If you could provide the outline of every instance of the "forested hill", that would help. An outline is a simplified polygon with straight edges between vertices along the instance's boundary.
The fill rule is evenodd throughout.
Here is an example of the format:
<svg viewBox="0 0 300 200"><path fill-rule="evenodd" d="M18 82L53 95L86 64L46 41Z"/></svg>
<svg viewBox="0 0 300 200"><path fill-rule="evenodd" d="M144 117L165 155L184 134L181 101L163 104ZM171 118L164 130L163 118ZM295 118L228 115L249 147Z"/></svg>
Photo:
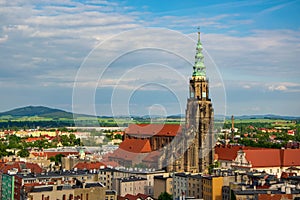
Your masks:
<svg viewBox="0 0 300 200"><path fill-rule="evenodd" d="M13 118L26 117L30 117L34 116L48 118L67 118L72 119L73 117L73 113L64 111L63 110L51 108L43 106L28 106L26 107L18 108L8 111L0 113L0 117L9 117Z"/></svg>

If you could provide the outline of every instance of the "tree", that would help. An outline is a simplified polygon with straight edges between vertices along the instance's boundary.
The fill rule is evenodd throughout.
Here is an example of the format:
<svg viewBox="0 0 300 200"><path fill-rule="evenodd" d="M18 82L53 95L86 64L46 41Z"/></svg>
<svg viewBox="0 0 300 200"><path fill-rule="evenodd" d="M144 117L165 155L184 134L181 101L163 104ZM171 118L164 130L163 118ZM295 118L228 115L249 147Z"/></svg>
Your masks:
<svg viewBox="0 0 300 200"><path fill-rule="evenodd" d="M20 149L22 145L21 145L20 141L21 141L20 137L19 137L15 135L8 135L7 137L6 135L8 142L9 140L9 143L8 148L12 149L15 148Z"/></svg>
<svg viewBox="0 0 300 200"><path fill-rule="evenodd" d="M7 156L8 154L9 153L5 150L7 149L6 145L1 142L0 143L0 158L4 156Z"/></svg>
<svg viewBox="0 0 300 200"><path fill-rule="evenodd" d="M173 199L172 195L168 194L170 193L164 192L160 194L158 198L158 200L172 200Z"/></svg>
<svg viewBox="0 0 300 200"><path fill-rule="evenodd" d="M61 135L60 137L62 145L65 146L69 146L69 137L66 135Z"/></svg>
<svg viewBox="0 0 300 200"><path fill-rule="evenodd" d="M114 137L114 139L121 139L122 141L122 135L120 134L115 134Z"/></svg>
<svg viewBox="0 0 300 200"><path fill-rule="evenodd" d="M17 154L19 156L24 158L29 156L29 151L26 149L24 148L20 150Z"/></svg>
<svg viewBox="0 0 300 200"><path fill-rule="evenodd" d="M61 154L57 154L57 155L50 157L50 161L53 162L55 162L55 165L59 165L57 164L61 163L62 156L63 157L65 157Z"/></svg>

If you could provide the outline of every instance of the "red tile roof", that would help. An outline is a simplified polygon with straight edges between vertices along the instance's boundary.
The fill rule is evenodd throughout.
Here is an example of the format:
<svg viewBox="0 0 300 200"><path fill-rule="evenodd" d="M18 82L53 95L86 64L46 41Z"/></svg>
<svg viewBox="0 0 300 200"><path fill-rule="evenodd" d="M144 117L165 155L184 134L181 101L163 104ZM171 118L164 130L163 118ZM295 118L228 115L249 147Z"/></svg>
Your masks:
<svg viewBox="0 0 300 200"><path fill-rule="evenodd" d="M56 152L44 152L45 156L48 158L53 157L59 154L62 154L63 156L74 155L78 155L78 152L72 152L74 151L70 152L62 152L58 151Z"/></svg>
<svg viewBox="0 0 300 200"><path fill-rule="evenodd" d="M42 172L42 168L37 164L36 163L20 162L7 162L5 163L1 163L0 166L0 171L3 173L8 173L8 171L13 169L14 168L18 169L18 172L20 172L25 169L30 169L32 173L40 173Z"/></svg>
<svg viewBox="0 0 300 200"><path fill-rule="evenodd" d="M150 141L147 139L125 139L119 146L120 149L130 152L137 153L144 153L151 152L151 150Z"/></svg>
<svg viewBox="0 0 300 200"><path fill-rule="evenodd" d="M123 197L118 195L117 198L117 200L127 200L126 197Z"/></svg>
<svg viewBox="0 0 300 200"><path fill-rule="evenodd" d="M282 151L284 152L280 154L283 155L282 162L282 166L286 167L295 166L300 166L300 149L281 149L281 153Z"/></svg>
<svg viewBox="0 0 300 200"><path fill-rule="evenodd" d="M217 156L219 160L225 160L232 161L236 158L237 154L237 151L243 148L240 146L225 146L227 147L221 146L216 146L215 149L215 154L219 155Z"/></svg>
<svg viewBox="0 0 300 200"><path fill-rule="evenodd" d="M30 137L26 139L25 142L34 142L39 140L43 140L45 138L37 137Z"/></svg>
<svg viewBox="0 0 300 200"><path fill-rule="evenodd" d="M277 167L281 166L280 149L247 149L249 150L244 150L246 159L252 164L252 167L270 167L272 166Z"/></svg>
<svg viewBox="0 0 300 200"><path fill-rule="evenodd" d="M151 148L150 143L148 139L125 139L119 146L119 148L115 150L112 154L108 156L110 160L112 158L113 158L130 161L137 160L139 160L146 155L145 153L151 152Z"/></svg>
<svg viewBox="0 0 300 200"><path fill-rule="evenodd" d="M215 147L215 154L217 154L218 161L219 160L224 160L231 161L235 160L235 159L237 155L237 151L241 150L241 149L245 150L254 149L260 150L258 149L266 149L264 148L253 147L245 146L230 145L224 146L220 145Z"/></svg>
<svg viewBox="0 0 300 200"><path fill-rule="evenodd" d="M291 200L293 199L293 195L291 194L258 194L258 200L280 200L284 199Z"/></svg>
<svg viewBox="0 0 300 200"><path fill-rule="evenodd" d="M68 152L60 151L47 151L49 152L45 151L47 152L43 151L35 151L37 152L32 151L32 152L29 153L36 157L46 157L48 158L53 157L59 154L62 154L64 156L73 155L77 155L80 153L73 151Z"/></svg>
<svg viewBox="0 0 300 200"><path fill-rule="evenodd" d="M252 167L283 167L300 166L300 149L268 149L264 148L266 149L244 149L245 154L246 158L252 165Z"/></svg>
<svg viewBox="0 0 300 200"><path fill-rule="evenodd" d="M136 196L141 198L144 199L148 198L149 196L145 194L138 193Z"/></svg>
<svg viewBox="0 0 300 200"><path fill-rule="evenodd" d="M128 128L126 129L125 130L125 134L127 134L132 135L130 134L139 135L150 136L154 135L161 136L173 136L173 137L182 132L182 128L180 125L176 124L130 124Z"/></svg>
<svg viewBox="0 0 300 200"><path fill-rule="evenodd" d="M105 160L101 160L104 165L114 167L120 166L118 165L120 164L114 161L111 161L107 160L107 161Z"/></svg>
<svg viewBox="0 0 300 200"><path fill-rule="evenodd" d="M85 169L89 170L98 169L102 166L106 167L105 164L104 164L101 162L80 162L76 164L73 168L81 169L81 170Z"/></svg>
<svg viewBox="0 0 300 200"><path fill-rule="evenodd" d="M126 199L131 200L136 200L139 198L137 196L129 194L126 194L125 197Z"/></svg>
<svg viewBox="0 0 300 200"><path fill-rule="evenodd" d="M161 154L161 152L159 151L154 151L152 152L146 156L143 160L143 162L153 162L157 163L158 159Z"/></svg>

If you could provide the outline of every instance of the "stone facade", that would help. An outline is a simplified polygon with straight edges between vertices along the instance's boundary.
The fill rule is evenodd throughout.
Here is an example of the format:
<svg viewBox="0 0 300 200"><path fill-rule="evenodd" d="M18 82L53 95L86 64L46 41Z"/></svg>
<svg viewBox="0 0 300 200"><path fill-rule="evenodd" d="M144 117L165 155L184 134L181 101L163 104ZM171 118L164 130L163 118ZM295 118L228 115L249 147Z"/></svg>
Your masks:
<svg viewBox="0 0 300 200"><path fill-rule="evenodd" d="M173 147L166 150L167 151L166 155L173 163L169 164L166 171L171 171L182 172L182 171L195 173L202 172L200 173L207 172L209 165L213 164L214 160L214 138L213 131L214 111L211 100L209 97L209 82L206 76L205 67L203 62L202 47L200 40L200 32L197 44L194 69L192 77L190 80L190 93L187 101L186 116L186 122L183 132L184 134L177 138L173 138L177 141ZM180 157L171 156L176 152L175 154L184 155Z"/></svg>

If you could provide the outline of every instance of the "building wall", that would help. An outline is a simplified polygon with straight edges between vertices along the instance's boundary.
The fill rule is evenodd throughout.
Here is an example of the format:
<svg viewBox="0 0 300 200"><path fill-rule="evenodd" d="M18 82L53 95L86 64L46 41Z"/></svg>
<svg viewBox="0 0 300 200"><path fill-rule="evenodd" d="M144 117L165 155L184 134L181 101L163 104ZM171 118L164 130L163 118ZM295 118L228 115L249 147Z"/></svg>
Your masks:
<svg viewBox="0 0 300 200"><path fill-rule="evenodd" d="M140 180L124 181L121 179L117 179L116 182L116 186L117 186L116 190L118 195L123 196L124 196L127 194L137 195L139 193L144 194L145 192L145 188L147 185L147 180L142 179Z"/></svg>
<svg viewBox="0 0 300 200"><path fill-rule="evenodd" d="M151 196L155 195L154 194L154 176L157 176L166 174L166 173L162 171L163 172L147 173L134 173L134 175L147 179L147 186L145 188L145 192L144 194Z"/></svg>
<svg viewBox="0 0 300 200"><path fill-rule="evenodd" d="M196 178L192 176L189 176L188 179L188 192L187 196L192 197L196 197L194 198L198 199L202 198L202 178L203 177L199 178L200 177Z"/></svg>
<svg viewBox="0 0 300 200"><path fill-rule="evenodd" d="M2 173L0 173L0 198L2 195Z"/></svg>
<svg viewBox="0 0 300 200"><path fill-rule="evenodd" d="M166 192L170 194L173 194L173 179L172 177L158 178L154 177L154 198L157 199L158 199L159 195L164 192Z"/></svg>
<svg viewBox="0 0 300 200"><path fill-rule="evenodd" d="M203 187L203 199L206 200L222 200L222 191L223 181L223 177L215 177L209 176L211 177L203 177L202 181Z"/></svg>
<svg viewBox="0 0 300 200"><path fill-rule="evenodd" d="M79 159L75 157L69 156L65 157L62 157L62 169L69 170L70 170L78 163Z"/></svg>
<svg viewBox="0 0 300 200"><path fill-rule="evenodd" d="M83 196L83 199L81 200L101 200L105 199L106 196L105 193L106 188L100 187L95 187L93 188L79 188L75 189L74 194L75 198L77 196Z"/></svg>
<svg viewBox="0 0 300 200"><path fill-rule="evenodd" d="M177 199L181 199L183 196L187 196L188 194L188 179L187 175L178 174L174 174L173 177L173 198Z"/></svg>
<svg viewBox="0 0 300 200"><path fill-rule="evenodd" d="M80 198L80 200L101 200L105 199L105 192L106 188L101 187L85 188L79 188L73 189L67 190L69 189L61 190L55 190L55 186L53 190L54 191L38 192L34 192L28 193L28 199L31 200L38 200L36 199L45 200L67 200L76 199Z"/></svg>
<svg viewBox="0 0 300 200"><path fill-rule="evenodd" d="M1 188L2 188L1 200L13 200L14 198L14 176L13 176L6 174L2 174L2 184Z"/></svg>
<svg viewBox="0 0 300 200"><path fill-rule="evenodd" d="M74 190L53 190L55 191L40 192L28 193L28 199L31 200L37 200L35 199L44 200L68 200L72 198L74 199Z"/></svg>
<svg viewBox="0 0 300 200"><path fill-rule="evenodd" d="M121 178L129 177L130 174L127 172L119 171L112 169L104 168L106 169L100 169L98 176L98 181L105 185L106 186L108 190L116 190L116 186L114 184L114 180Z"/></svg>

